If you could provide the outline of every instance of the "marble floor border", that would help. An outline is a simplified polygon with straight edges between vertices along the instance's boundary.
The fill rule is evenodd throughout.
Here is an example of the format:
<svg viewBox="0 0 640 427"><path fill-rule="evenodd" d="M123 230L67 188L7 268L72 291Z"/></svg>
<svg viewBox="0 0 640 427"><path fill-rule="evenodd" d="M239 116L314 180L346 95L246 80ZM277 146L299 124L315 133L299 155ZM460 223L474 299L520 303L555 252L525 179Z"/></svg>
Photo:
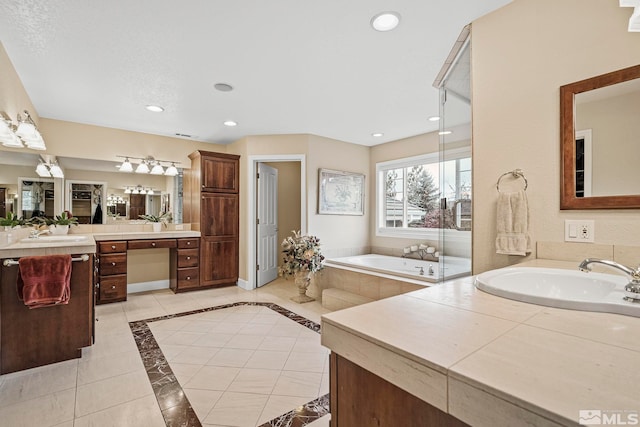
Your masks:
<svg viewBox="0 0 640 427"><path fill-rule="evenodd" d="M202 427L200 422L188 399L154 337L149 327L148 323L233 307L242 306L259 306L266 307L319 334L321 325L273 303L261 302L236 302L227 304L130 322L129 324L150 382L167 426ZM303 426L316 420L329 413L329 395L327 394L311 401L300 407L259 426L262 427L276 427Z"/></svg>

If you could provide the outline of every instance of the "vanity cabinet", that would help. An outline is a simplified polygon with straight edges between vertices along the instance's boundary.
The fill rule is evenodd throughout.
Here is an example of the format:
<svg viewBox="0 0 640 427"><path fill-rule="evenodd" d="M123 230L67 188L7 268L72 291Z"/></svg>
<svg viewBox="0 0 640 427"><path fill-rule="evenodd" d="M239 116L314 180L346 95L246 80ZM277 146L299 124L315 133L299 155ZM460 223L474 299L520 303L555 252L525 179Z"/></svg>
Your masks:
<svg viewBox="0 0 640 427"><path fill-rule="evenodd" d="M93 255L88 255L87 261L73 261L70 282L70 298L68 304L32 309L28 308L17 296L16 285L19 266L0 264L0 374L8 373L81 357L81 348L92 345L94 323L93 307L94 296L93 289ZM72 258L78 258L85 254L73 254Z"/></svg>
<svg viewBox="0 0 640 427"><path fill-rule="evenodd" d="M467 427L467 424L398 387L332 351L330 355L330 397L331 427L346 427L359 425L376 426L392 426L415 427L429 426L450 427Z"/></svg>
<svg viewBox="0 0 640 427"><path fill-rule="evenodd" d="M201 232L200 251L199 284L197 288L235 285L238 279L239 259L239 156L231 154L197 151L188 156L192 159L192 169L185 170L184 183L184 220L190 222L192 229Z"/></svg>
<svg viewBox="0 0 640 427"><path fill-rule="evenodd" d="M98 252L97 283L97 303L100 304L127 300L127 241L105 241L97 243Z"/></svg>
<svg viewBox="0 0 640 427"><path fill-rule="evenodd" d="M198 287L200 283L200 238L195 237L176 238L138 239L111 241L99 241L97 245L98 260L97 265L97 291L97 304L127 301L127 257L128 251L146 249L169 249L169 256L170 260L169 277L170 288L175 292L193 289Z"/></svg>
<svg viewBox="0 0 640 427"><path fill-rule="evenodd" d="M6 214L6 188L0 188L0 216L5 218Z"/></svg>
<svg viewBox="0 0 640 427"><path fill-rule="evenodd" d="M170 287L175 293L200 287L199 277L200 239L185 239L177 239L177 249L171 252L170 271Z"/></svg>

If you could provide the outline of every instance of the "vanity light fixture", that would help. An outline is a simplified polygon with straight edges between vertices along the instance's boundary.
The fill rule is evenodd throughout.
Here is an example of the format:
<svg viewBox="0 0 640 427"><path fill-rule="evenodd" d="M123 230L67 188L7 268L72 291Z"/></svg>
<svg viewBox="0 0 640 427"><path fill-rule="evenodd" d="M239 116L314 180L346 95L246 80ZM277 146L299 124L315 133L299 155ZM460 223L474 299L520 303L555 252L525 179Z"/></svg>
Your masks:
<svg viewBox="0 0 640 427"><path fill-rule="evenodd" d="M11 121L0 115L0 141L2 144L4 146L12 148L24 148L23 144L19 137L15 133Z"/></svg>
<svg viewBox="0 0 640 427"><path fill-rule="evenodd" d="M152 195L155 193L153 189L154 188L146 188L140 185L135 185L137 186L129 187L130 186L125 187L124 193L127 194L145 194Z"/></svg>
<svg viewBox="0 0 640 427"><path fill-rule="evenodd" d="M53 163L50 167L50 172L52 177L57 178L64 178L64 174L62 170L57 163L58 162L53 162Z"/></svg>
<svg viewBox="0 0 640 427"><path fill-rule="evenodd" d="M40 177L45 177L64 178L64 173L60 167L55 160L52 161L49 159L45 161L41 159L35 170Z"/></svg>
<svg viewBox="0 0 640 427"><path fill-rule="evenodd" d="M158 161L156 161L155 165L154 165L149 173L153 175L162 175L165 173L164 169Z"/></svg>
<svg viewBox="0 0 640 427"><path fill-rule="evenodd" d="M27 110L24 110L24 119L18 113L18 126L15 132L18 137L20 137L27 147L36 150L47 150L43 139L35 124Z"/></svg>
<svg viewBox="0 0 640 427"><path fill-rule="evenodd" d="M178 171L173 161L170 166L166 169L165 174L167 176L174 176L178 175Z"/></svg>
<svg viewBox="0 0 640 427"><path fill-rule="evenodd" d="M27 110L23 110L24 118L19 114L17 115L18 123L16 127L10 120L3 116L0 116L0 142L4 146L14 148L23 148L25 147L36 150L46 150L46 146L41 134L37 129L34 122Z"/></svg>
<svg viewBox="0 0 640 427"><path fill-rule="evenodd" d="M51 174L48 167L47 166L43 161L40 161L40 162L36 168L36 173L41 177L51 177Z"/></svg>
<svg viewBox="0 0 640 427"><path fill-rule="evenodd" d="M400 17L399 13L391 11L377 13L371 20L371 26L377 31L383 32L390 31L394 29L398 26L400 21Z"/></svg>
<svg viewBox="0 0 640 427"><path fill-rule="evenodd" d="M126 157L124 162L120 165L119 170L119 171L124 172L133 172L133 167L128 157Z"/></svg>
<svg viewBox="0 0 640 427"><path fill-rule="evenodd" d="M120 172L132 172L144 174L145 173L149 173L155 175L175 176L178 175L178 171L175 165L177 162L166 160L155 159L154 157L150 156L143 158L138 158L134 157L117 155L116 157L123 158L125 159L121 165L117 166ZM139 160L140 162L135 169L130 159ZM166 163L170 164L165 170L162 163Z"/></svg>
<svg viewBox="0 0 640 427"><path fill-rule="evenodd" d="M149 173L150 171L150 170L146 162L146 160L142 160L140 164L137 167L135 171L135 173L141 173L139 174L145 173Z"/></svg>

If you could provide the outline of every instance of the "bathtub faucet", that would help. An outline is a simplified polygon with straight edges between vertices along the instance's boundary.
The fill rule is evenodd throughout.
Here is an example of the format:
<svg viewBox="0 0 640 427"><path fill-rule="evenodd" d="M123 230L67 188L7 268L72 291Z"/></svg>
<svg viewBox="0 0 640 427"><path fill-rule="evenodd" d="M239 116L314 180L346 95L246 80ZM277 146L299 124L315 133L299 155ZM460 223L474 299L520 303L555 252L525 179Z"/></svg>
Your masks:
<svg viewBox="0 0 640 427"><path fill-rule="evenodd" d="M590 258L585 259L579 264L578 269L585 272L590 272L591 268L590 264L594 263L598 263L621 270L630 276L630 280L625 287L625 295L624 299L628 301L640 303L640 267L633 269L620 264L614 261Z"/></svg>

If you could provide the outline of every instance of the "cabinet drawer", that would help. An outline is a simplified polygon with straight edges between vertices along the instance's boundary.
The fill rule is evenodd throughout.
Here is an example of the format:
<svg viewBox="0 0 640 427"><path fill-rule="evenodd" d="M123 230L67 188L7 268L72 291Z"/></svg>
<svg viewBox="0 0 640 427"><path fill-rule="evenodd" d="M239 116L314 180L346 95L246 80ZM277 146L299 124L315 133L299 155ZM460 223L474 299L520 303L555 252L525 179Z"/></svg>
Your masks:
<svg viewBox="0 0 640 427"><path fill-rule="evenodd" d="M192 268L178 269L177 276L178 288L182 288L199 287L199 270L196 266L196 268Z"/></svg>
<svg viewBox="0 0 640 427"><path fill-rule="evenodd" d="M198 266L199 254L199 249L198 248L194 249L182 249L177 251L177 267L180 268L190 267L194 267Z"/></svg>
<svg viewBox="0 0 640 427"><path fill-rule="evenodd" d="M125 252L121 254L100 255L99 269L100 275L109 275L126 274L127 270L127 256Z"/></svg>
<svg viewBox="0 0 640 427"><path fill-rule="evenodd" d="M179 249L198 248L200 239L198 238L191 238L189 239L186 238L182 239L178 239L177 242L177 246Z"/></svg>
<svg viewBox="0 0 640 427"><path fill-rule="evenodd" d="M101 254L108 253L126 252L127 248L127 241L107 241L105 242L99 242L99 251Z"/></svg>
<svg viewBox="0 0 640 427"><path fill-rule="evenodd" d="M101 302L112 300L126 299L127 293L127 280L126 275L118 275L114 276L99 276L100 291L99 298Z"/></svg>
<svg viewBox="0 0 640 427"><path fill-rule="evenodd" d="M128 249L142 249L165 248L174 248L177 246L176 239L146 239L144 240L132 240L128 242Z"/></svg>

